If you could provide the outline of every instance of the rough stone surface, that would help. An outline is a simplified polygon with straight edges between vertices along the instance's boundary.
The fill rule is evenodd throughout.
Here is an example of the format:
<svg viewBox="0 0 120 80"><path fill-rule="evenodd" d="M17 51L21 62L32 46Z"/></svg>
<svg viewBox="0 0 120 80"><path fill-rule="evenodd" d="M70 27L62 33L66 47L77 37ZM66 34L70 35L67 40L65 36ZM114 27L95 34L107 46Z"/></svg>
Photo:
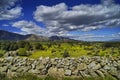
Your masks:
<svg viewBox="0 0 120 80"><path fill-rule="evenodd" d="M71 70L65 70L65 75L67 76L71 76L72 72Z"/></svg>
<svg viewBox="0 0 120 80"><path fill-rule="evenodd" d="M45 58L40 57L39 59L34 59L17 57L13 57L7 56L9 57L1 58L0 59L0 73L4 73L9 77L14 76L19 73L26 73L26 72L38 75L50 75L54 77L55 76L56 78L56 76L61 78L65 76L71 76L88 77L95 77L99 76L104 77L107 75L110 75L118 79L120 79L120 57L113 58L107 57L101 57L97 56L93 57L85 57L85 56L78 58L56 58L50 59L49 57Z"/></svg>

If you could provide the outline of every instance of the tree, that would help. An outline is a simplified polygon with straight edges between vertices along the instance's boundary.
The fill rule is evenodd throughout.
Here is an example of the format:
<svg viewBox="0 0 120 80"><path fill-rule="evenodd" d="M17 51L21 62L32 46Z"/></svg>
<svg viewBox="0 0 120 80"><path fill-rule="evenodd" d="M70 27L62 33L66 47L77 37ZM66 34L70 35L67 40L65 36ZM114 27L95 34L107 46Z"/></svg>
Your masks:
<svg viewBox="0 0 120 80"><path fill-rule="evenodd" d="M43 46L39 43L35 43L34 45L34 49L38 50L41 49L39 50L44 50Z"/></svg>
<svg viewBox="0 0 120 80"><path fill-rule="evenodd" d="M18 51L18 56L29 56L31 54L28 54L26 49L24 48L19 48Z"/></svg>

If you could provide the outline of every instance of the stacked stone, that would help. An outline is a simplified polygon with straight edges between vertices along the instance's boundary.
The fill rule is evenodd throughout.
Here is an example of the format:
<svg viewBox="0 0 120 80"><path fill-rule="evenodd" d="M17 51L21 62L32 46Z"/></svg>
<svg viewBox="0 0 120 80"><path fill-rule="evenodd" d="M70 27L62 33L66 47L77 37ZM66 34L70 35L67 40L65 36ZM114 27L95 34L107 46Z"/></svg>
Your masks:
<svg viewBox="0 0 120 80"><path fill-rule="evenodd" d="M48 75L61 77L70 76L87 77L96 77L100 76L101 77L105 77L106 75L110 75L118 79L120 79L120 57L112 58L114 57L101 57L97 56L93 57L82 56L84 57L76 58L54 58L50 59L49 57L44 58L40 57L39 59L31 59L26 57L24 58L18 57L14 57L0 58L0 72L9 76L17 76L18 74L25 73L30 73L35 74L39 76L40 75Z"/></svg>

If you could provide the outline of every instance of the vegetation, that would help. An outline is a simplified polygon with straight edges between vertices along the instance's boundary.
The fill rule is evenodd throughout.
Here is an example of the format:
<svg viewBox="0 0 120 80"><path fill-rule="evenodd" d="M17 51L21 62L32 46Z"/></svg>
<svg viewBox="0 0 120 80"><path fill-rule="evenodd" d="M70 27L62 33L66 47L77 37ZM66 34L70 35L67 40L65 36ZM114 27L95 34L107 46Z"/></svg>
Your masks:
<svg viewBox="0 0 120 80"><path fill-rule="evenodd" d="M4 55L5 51L1 50L0 51L0 57L2 57Z"/></svg>
<svg viewBox="0 0 120 80"><path fill-rule="evenodd" d="M86 55L89 56L120 56L120 42L79 42L75 41L71 42L63 41L58 41L50 42L52 41L46 42L40 42L24 41L0 41L0 56L3 56L4 52L7 51L18 51L18 55L21 56L28 56L32 58L38 58L42 56L43 57L48 57L48 56L52 58L57 57L78 57ZM29 52L28 54L27 52L31 51L32 51L31 56Z"/></svg>
<svg viewBox="0 0 120 80"><path fill-rule="evenodd" d="M26 48L19 48L18 51L18 56L29 56L30 55L29 51L28 53Z"/></svg>
<svg viewBox="0 0 120 80"><path fill-rule="evenodd" d="M8 78L5 74L0 74L0 79L3 80L60 80L62 79L58 79L50 76L43 77L39 77L33 74L21 74L15 77ZM94 77L86 78L78 78L66 77L61 80L118 80L111 76L107 76L103 78L101 77L96 77L92 78Z"/></svg>

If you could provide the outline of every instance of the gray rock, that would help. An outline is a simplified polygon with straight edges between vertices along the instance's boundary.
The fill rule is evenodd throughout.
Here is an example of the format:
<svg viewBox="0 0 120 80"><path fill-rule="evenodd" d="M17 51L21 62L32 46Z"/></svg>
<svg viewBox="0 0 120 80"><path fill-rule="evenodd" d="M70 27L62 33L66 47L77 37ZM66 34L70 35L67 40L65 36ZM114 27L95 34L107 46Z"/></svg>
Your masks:
<svg viewBox="0 0 120 80"><path fill-rule="evenodd" d="M83 77L89 77L91 76L87 74L83 71L80 71L80 75Z"/></svg>
<svg viewBox="0 0 120 80"><path fill-rule="evenodd" d="M40 74L42 75L46 75L48 71L46 69L42 69Z"/></svg>
<svg viewBox="0 0 120 80"><path fill-rule="evenodd" d="M93 71L91 71L89 72L92 77L97 77L98 75Z"/></svg>
<svg viewBox="0 0 120 80"><path fill-rule="evenodd" d="M96 66L96 62L94 61L88 65L89 70L90 69Z"/></svg>
<svg viewBox="0 0 120 80"><path fill-rule="evenodd" d="M96 70L97 70L101 68L101 66L102 65L98 64L96 65L91 69Z"/></svg>
<svg viewBox="0 0 120 80"><path fill-rule="evenodd" d="M73 75L78 76L79 74L79 69L78 71L77 69L73 71L72 74Z"/></svg>
<svg viewBox="0 0 120 80"><path fill-rule="evenodd" d="M8 68L7 66L3 66L5 67L0 67L0 72L7 72Z"/></svg>
<svg viewBox="0 0 120 80"><path fill-rule="evenodd" d="M32 69L27 72L35 74L40 74L40 71L36 69L34 70Z"/></svg>
<svg viewBox="0 0 120 80"><path fill-rule="evenodd" d="M15 72L18 68L19 67L12 66L11 69L11 71Z"/></svg>
<svg viewBox="0 0 120 80"><path fill-rule="evenodd" d="M112 68L110 66L106 65L102 68L106 70L110 70Z"/></svg>
<svg viewBox="0 0 120 80"><path fill-rule="evenodd" d="M65 70L65 76L71 76L72 72L71 70Z"/></svg>
<svg viewBox="0 0 120 80"><path fill-rule="evenodd" d="M96 72L99 76L104 77L105 77L103 73L99 70L96 71Z"/></svg>
<svg viewBox="0 0 120 80"><path fill-rule="evenodd" d="M18 76L17 75L17 72L12 72L12 71L8 69L7 74L8 79L9 78Z"/></svg>
<svg viewBox="0 0 120 80"><path fill-rule="evenodd" d="M84 63L82 63L78 65L78 70L83 70L87 69L87 65Z"/></svg>
<svg viewBox="0 0 120 80"><path fill-rule="evenodd" d="M40 70L45 68L46 67L42 64L38 64L40 65L36 65L36 69Z"/></svg>
<svg viewBox="0 0 120 80"><path fill-rule="evenodd" d="M48 75L56 78L56 77L59 78L65 77L64 76L64 71L61 67L61 69L59 69L51 67L48 71Z"/></svg>

